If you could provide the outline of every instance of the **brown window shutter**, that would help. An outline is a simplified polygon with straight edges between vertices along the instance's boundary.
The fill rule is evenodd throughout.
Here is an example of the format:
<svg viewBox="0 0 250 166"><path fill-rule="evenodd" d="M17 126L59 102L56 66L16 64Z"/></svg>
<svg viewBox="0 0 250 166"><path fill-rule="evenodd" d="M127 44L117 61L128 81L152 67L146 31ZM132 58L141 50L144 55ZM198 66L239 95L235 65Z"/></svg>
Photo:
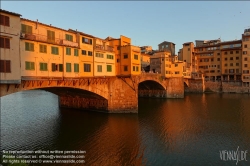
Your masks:
<svg viewBox="0 0 250 166"><path fill-rule="evenodd" d="M8 16L5 16L5 26L10 26L9 16L8 18Z"/></svg>
<svg viewBox="0 0 250 166"><path fill-rule="evenodd" d="M10 48L10 39L9 38L5 38L5 48Z"/></svg>
<svg viewBox="0 0 250 166"><path fill-rule="evenodd" d="M6 60L5 62L6 62L5 68L6 66L5 71L5 72L10 73L11 71L11 69L10 60Z"/></svg>
<svg viewBox="0 0 250 166"><path fill-rule="evenodd" d="M4 38L0 37L0 48L4 48Z"/></svg>
<svg viewBox="0 0 250 166"><path fill-rule="evenodd" d="M4 25L4 15L0 15L0 25Z"/></svg>
<svg viewBox="0 0 250 166"><path fill-rule="evenodd" d="M0 72L4 72L4 60L0 60Z"/></svg>

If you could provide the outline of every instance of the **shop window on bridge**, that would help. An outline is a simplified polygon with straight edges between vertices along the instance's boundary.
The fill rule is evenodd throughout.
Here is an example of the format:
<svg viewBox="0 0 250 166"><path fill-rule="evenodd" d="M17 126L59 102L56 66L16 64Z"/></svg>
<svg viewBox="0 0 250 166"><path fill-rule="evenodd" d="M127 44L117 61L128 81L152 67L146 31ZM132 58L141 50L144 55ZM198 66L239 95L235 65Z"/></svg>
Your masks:
<svg viewBox="0 0 250 166"><path fill-rule="evenodd" d="M138 55L134 54L134 59L138 60Z"/></svg>
<svg viewBox="0 0 250 166"><path fill-rule="evenodd" d="M47 71L48 70L47 67L47 63L42 63L41 61L40 66L40 71Z"/></svg>
<svg viewBox="0 0 250 166"><path fill-rule="evenodd" d="M137 65L136 67L136 71L139 71L139 67Z"/></svg>
<svg viewBox="0 0 250 166"><path fill-rule="evenodd" d="M55 32L53 31L47 30L47 41L50 42L55 42Z"/></svg>
<svg viewBox="0 0 250 166"><path fill-rule="evenodd" d="M101 53L96 53L95 57L103 58L105 56Z"/></svg>
<svg viewBox="0 0 250 166"><path fill-rule="evenodd" d="M25 69L28 70L35 70L35 67L34 62L25 61Z"/></svg>
<svg viewBox="0 0 250 166"><path fill-rule="evenodd" d="M112 72L112 65L107 65L107 72Z"/></svg>
<svg viewBox="0 0 250 166"><path fill-rule="evenodd" d="M73 36L68 34L65 34L65 39L68 41L72 41L73 43Z"/></svg>
<svg viewBox="0 0 250 166"><path fill-rule="evenodd" d="M128 71L128 66L124 66L124 71Z"/></svg>
<svg viewBox="0 0 250 166"><path fill-rule="evenodd" d="M51 54L58 55L59 55L59 48L57 47L51 46Z"/></svg>
<svg viewBox="0 0 250 166"><path fill-rule="evenodd" d="M97 72L102 72L102 65L97 65Z"/></svg>
<svg viewBox="0 0 250 166"><path fill-rule="evenodd" d="M25 50L28 51L34 51L34 43L25 42Z"/></svg>
<svg viewBox="0 0 250 166"><path fill-rule="evenodd" d="M0 13L0 25L6 26L10 26L10 21L8 16L2 15Z"/></svg>
<svg viewBox="0 0 250 166"><path fill-rule="evenodd" d="M39 44L39 52L42 53L47 53L47 45Z"/></svg>
<svg viewBox="0 0 250 166"><path fill-rule="evenodd" d="M92 56L92 51L88 51L88 56Z"/></svg>
<svg viewBox="0 0 250 166"><path fill-rule="evenodd" d="M66 63L66 72L71 72L71 63Z"/></svg>
<svg viewBox="0 0 250 166"><path fill-rule="evenodd" d="M78 74L79 70L79 64L75 63L74 64L74 72L77 72Z"/></svg>
<svg viewBox="0 0 250 166"><path fill-rule="evenodd" d="M82 43L84 43L92 45L92 39L87 39L89 38L82 37Z"/></svg>
<svg viewBox="0 0 250 166"><path fill-rule="evenodd" d="M32 34L32 26L27 25L23 24L21 24L21 32L27 34Z"/></svg>
<svg viewBox="0 0 250 166"><path fill-rule="evenodd" d="M91 64L84 63L84 72L91 72Z"/></svg>
<svg viewBox="0 0 250 166"><path fill-rule="evenodd" d="M8 38L0 37L0 48L6 48L10 49L10 39Z"/></svg>
<svg viewBox="0 0 250 166"><path fill-rule="evenodd" d="M66 47L66 55L71 55L71 48Z"/></svg>
<svg viewBox="0 0 250 166"><path fill-rule="evenodd" d="M59 71L59 72L63 72L63 64L60 64L52 63L52 72Z"/></svg>
<svg viewBox="0 0 250 166"><path fill-rule="evenodd" d="M79 55L78 50L79 49L74 49L74 56L78 56Z"/></svg>
<svg viewBox="0 0 250 166"><path fill-rule="evenodd" d="M0 72L3 73L11 73L11 61L9 60L0 60Z"/></svg>
<svg viewBox="0 0 250 166"><path fill-rule="evenodd" d="M82 55L87 55L87 54L86 50L82 50Z"/></svg>
<svg viewBox="0 0 250 166"><path fill-rule="evenodd" d="M124 59L127 59L128 58L128 54L124 54Z"/></svg>
<svg viewBox="0 0 250 166"><path fill-rule="evenodd" d="M113 59L113 55L111 55L107 54L107 59Z"/></svg>
<svg viewBox="0 0 250 166"><path fill-rule="evenodd" d="M133 66L133 71L135 71L135 66Z"/></svg>
<svg viewBox="0 0 250 166"><path fill-rule="evenodd" d="M180 72L178 71L176 71L175 74L180 74Z"/></svg>

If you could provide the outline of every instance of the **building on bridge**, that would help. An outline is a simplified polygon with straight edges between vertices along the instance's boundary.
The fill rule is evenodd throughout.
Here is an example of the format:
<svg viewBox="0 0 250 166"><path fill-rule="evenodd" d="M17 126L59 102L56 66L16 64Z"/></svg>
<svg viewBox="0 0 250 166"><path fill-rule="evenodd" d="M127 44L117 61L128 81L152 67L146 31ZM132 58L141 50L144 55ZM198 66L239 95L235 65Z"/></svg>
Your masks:
<svg viewBox="0 0 250 166"><path fill-rule="evenodd" d="M20 18L21 15L16 13L11 12L0 9L0 79L0 83L10 83L17 84L21 82L20 63L19 46L20 40L19 36L21 23Z"/></svg>
<svg viewBox="0 0 250 166"><path fill-rule="evenodd" d="M249 29L245 29L243 34L242 35L242 81L244 86L249 86L250 88L250 27Z"/></svg>

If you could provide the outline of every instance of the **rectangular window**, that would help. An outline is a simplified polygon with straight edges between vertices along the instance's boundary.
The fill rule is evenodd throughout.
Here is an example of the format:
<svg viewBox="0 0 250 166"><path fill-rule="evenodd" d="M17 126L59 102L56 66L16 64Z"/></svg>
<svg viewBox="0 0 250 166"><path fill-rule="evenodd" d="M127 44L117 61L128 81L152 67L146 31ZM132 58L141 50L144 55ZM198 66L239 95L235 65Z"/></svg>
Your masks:
<svg viewBox="0 0 250 166"><path fill-rule="evenodd" d="M178 67L178 64L175 64L175 67Z"/></svg>
<svg viewBox="0 0 250 166"><path fill-rule="evenodd" d="M40 66L40 71L47 71L48 70L47 67L47 63L42 63L41 61Z"/></svg>
<svg viewBox="0 0 250 166"><path fill-rule="evenodd" d="M58 55L59 53L59 48L57 47L51 46L51 54Z"/></svg>
<svg viewBox="0 0 250 166"><path fill-rule="evenodd" d="M92 56L92 51L88 51L88 56Z"/></svg>
<svg viewBox="0 0 250 166"><path fill-rule="evenodd" d="M239 66L239 63L236 63L236 66Z"/></svg>
<svg viewBox="0 0 250 166"><path fill-rule="evenodd" d="M124 66L124 71L128 71L128 66Z"/></svg>
<svg viewBox="0 0 250 166"><path fill-rule="evenodd" d="M225 73L229 72L228 71L228 69L225 69Z"/></svg>
<svg viewBox="0 0 250 166"><path fill-rule="evenodd" d="M220 61L220 58L217 58L217 61Z"/></svg>
<svg viewBox="0 0 250 166"><path fill-rule="evenodd" d="M39 49L40 53L47 53L47 45L39 44Z"/></svg>
<svg viewBox="0 0 250 166"><path fill-rule="evenodd" d="M97 72L102 72L102 65L97 65Z"/></svg>
<svg viewBox="0 0 250 166"><path fill-rule="evenodd" d="M78 56L78 49L74 49L74 56Z"/></svg>
<svg viewBox="0 0 250 166"><path fill-rule="evenodd" d="M63 64L59 64L59 72L63 72Z"/></svg>
<svg viewBox="0 0 250 166"><path fill-rule="evenodd" d="M47 41L50 42L55 42L55 32L53 31L47 30Z"/></svg>
<svg viewBox="0 0 250 166"><path fill-rule="evenodd" d="M247 51L243 51L243 55L246 55L247 53Z"/></svg>
<svg viewBox="0 0 250 166"><path fill-rule="evenodd" d="M180 74L180 72L178 71L176 72L174 73L176 74Z"/></svg>
<svg viewBox="0 0 250 166"><path fill-rule="evenodd" d="M248 64L244 64L244 67L248 67Z"/></svg>
<svg viewBox="0 0 250 166"><path fill-rule="evenodd" d="M82 43L84 43L92 45L92 39L87 39L89 38L82 37Z"/></svg>
<svg viewBox="0 0 250 166"><path fill-rule="evenodd" d="M245 43L244 48L247 48L247 44L246 45Z"/></svg>
<svg viewBox="0 0 250 166"><path fill-rule="evenodd" d="M233 51L230 51L230 54L233 54Z"/></svg>
<svg viewBox="0 0 250 166"><path fill-rule="evenodd" d="M0 37L0 48L6 48L10 49L10 40L11 39L7 38Z"/></svg>
<svg viewBox="0 0 250 166"><path fill-rule="evenodd" d="M227 62L226 64L223 66L227 66Z"/></svg>
<svg viewBox="0 0 250 166"><path fill-rule="evenodd" d="M239 57L236 57L236 60L239 60Z"/></svg>
<svg viewBox="0 0 250 166"><path fill-rule="evenodd" d="M112 65L107 65L107 72L112 72Z"/></svg>
<svg viewBox="0 0 250 166"><path fill-rule="evenodd" d="M84 63L84 72L91 72L91 64L88 64Z"/></svg>
<svg viewBox="0 0 250 166"><path fill-rule="evenodd" d="M66 63L66 72L71 72L71 63Z"/></svg>
<svg viewBox="0 0 250 166"><path fill-rule="evenodd" d="M239 69L236 69L236 73L239 73Z"/></svg>
<svg viewBox="0 0 250 166"><path fill-rule="evenodd" d="M246 58L245 56L244 61L247 61L247 57Z"/></svg>
<svg viewBox="0 0 250 166"><path fill-rule="evenodd" d="M25 61L25 69L28 70L35 70L35 67L34 62L31 62Z"/></svg>
<svg viewBox="0 0 250 166"><path fill-rule="evenodd" d="M25 42L25 50L28 51L34 51L34 43Z"/></svg>
<svg viewBox="0 0 250 166"><path fill-rule="evenodd" d="M74 72L77 72L78 74L79 70L79 64L75 63L74 64Z"/></svg>
<svg viewBox="0 0 250 166"><path fill-rule="evenodd" d="M249 74L249 70L243 70L244 75L245 74Z"/></svg>
<svg viewBox="0 0 250 166"><path fill-rule="evenodd" d="M233 60L233 57L230 57L230 60Z"/></svg>
<svg viewBox="0 0 250 166"><path fill-rule="evenodd" d="M86 50L82 50L82 55L86 55L87 54Z"/></svg>
<svg viewBox="0 0 250 166"><path fill-rule="evenodd" d="M138 60L138 55L134 54L134 59Z"/></svg>
<svg viewBox="0 0 250 166"><path fill-rule="evenodd" d="M107 54L107 59L113 59L114 58L113 55L111 55Z"/></svg>
<svg viewBox="0 0 250 166"><path fill-rule="evenodd" d="M227 61L227 58L225 58L225 61Z"/></svg>
<svg viewBox="0 0 250 166"><path fill-rule="evenodd" d="M58 69L58 65L54 63L50 64L53 66L51 66L52 72L59 70Z"/></svg>
<svg viewBox="0 0 250 166"><path fill-rule="evenodd" d="M71 55L71 48L66 47L66 55Z"/></svg>
<svg viewBox="0 0 250 166"><path fill-rule="evenodd" d="M135 66L133 66L133 71L135 71Z"/></svg>
<svg viewBox="0 0 250 166"><path fill-rule="evenodd" d="M65 39L68 41L73 41L73 36L68 34L65 34Z"/></svg>
<svg viewBox="0 0 250 166"><path fill-rule="evenodd" d="M236 51L236 54L239 54L239 51Z"/></svg>
<svg viewBox="0 0 250 166"><path fill-rule="evenodd" d="M10 26L10 24L9 17L4 15L1 15L0 13L0 25L6 26Z"/></svg>
<svg viewBox="0 0 250 166"><path fill-rule="evenodd" d="M32 26L27 25L23 24L21 24L21 32L27 34L32 34Z"/></svg>
<svg viewBox="0 0 250 166"><path fill-rule="evenodd" d="M230 63L230 66L233 66L233 63Z"/></svg>
<svg viewBox="0 0 250 166"><path fill-rule="evenodd" d="M136 67L136 71L139 71L139 67L137 65Z"/></svg>
<svg viewBox="0 0 250 166"><path fill-rule="evenodd" d="M94 56L102 58L105 56L101 53L96 53L96 55Z"/></svg>
<svg viewBox="0 0 250 166"><path fill-rule="evenodd" d="M11 61L9 60L0 60L0 72L3 73L11 73Z"/></svg>
<svg viewBox="0 0 250 166"><path fill-rule="evenodd" d="M127 59L128 58L128 54L124 54L124 59Z"/></svg>
<svg viewBox="0 0 250 166"><path fill-rule="evenodd" d="M217 55L220 55L220 53L217 53Z"/></svg>
<svg viewBox="0 0 250 166"><path fill-rule="evenodd" d="M224 52L225 55L227 55L227 52Z"/></svg>

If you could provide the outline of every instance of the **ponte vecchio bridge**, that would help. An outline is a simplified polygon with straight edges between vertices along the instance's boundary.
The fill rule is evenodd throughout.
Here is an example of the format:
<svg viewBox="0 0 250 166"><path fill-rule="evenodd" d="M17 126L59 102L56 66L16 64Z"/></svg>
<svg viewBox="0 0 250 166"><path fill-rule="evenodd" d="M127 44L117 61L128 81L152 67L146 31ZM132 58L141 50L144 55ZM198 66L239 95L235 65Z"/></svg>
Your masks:
<svg viewBox="0 0 250 166"><path fill-rule="evenodd" d="M110 113L138 113L138 97L146 97L169 98L184 98L184 83L182 77L163 78L157 74L144 73L136 76L124 76L102 77L95 77L71 79L64 78L60 79L44 78L39 77L39 79L28 77L27 78L23 77L20 84L0 84L0 97L10 94L26 90L33 90L38 89L47 91L58 95L60 107L64 107L75 108L99 111Z"/></svg>

